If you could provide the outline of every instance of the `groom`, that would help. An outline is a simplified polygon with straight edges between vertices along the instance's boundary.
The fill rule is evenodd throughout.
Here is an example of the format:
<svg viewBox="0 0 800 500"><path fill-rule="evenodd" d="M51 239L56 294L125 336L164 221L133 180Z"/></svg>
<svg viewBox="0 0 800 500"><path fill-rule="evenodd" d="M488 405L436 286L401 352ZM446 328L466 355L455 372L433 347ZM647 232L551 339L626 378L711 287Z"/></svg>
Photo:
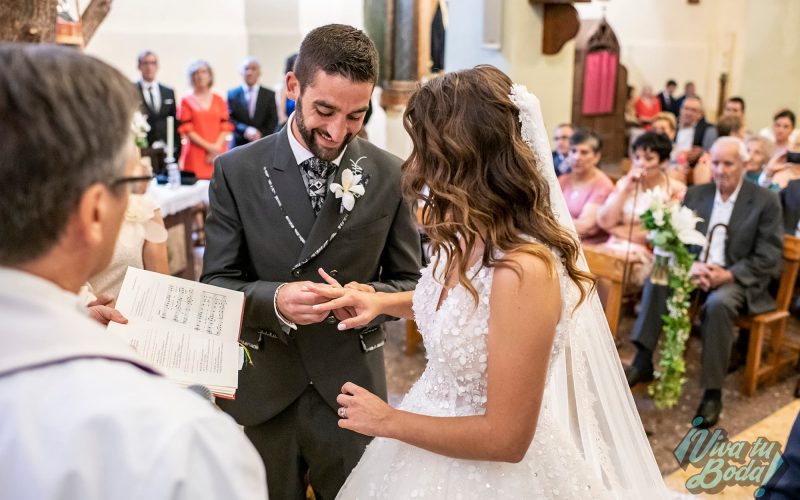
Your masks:
<svg viewBox="0 0 800 500"><path fill-rule="evenodd" d="M302 42L294 70L286 75L288 97L297 101L296 110L282 131L231 151L217 159L210 190L210 213L206 226L207 242L202 282L246 292L246 302L241 339L252 358L239 373L239 387L235 401L219 401L220 406L242 424L266 465L271 500L305 499L305 477L309 479L318 500L333 499L371 439L339 428L336 398L345 382L353 381L386 399L383 347L385 336L380 320L359 331L339 332L336 324L348 314L343 309L332 314L314 312L312 305L327 300L303 289L309 282L322 280L317 270L323 267L336 282L371 291L401 291L414 289L420 271L419 241L411 209L401 196L400 160L358 137L377 77L378 59L375 47L364 33L347 25L327 25L311 31ZM364 193L352 204L343 202L359 191L341 180L360 173ZM338 199L329 187L334 183L345 191Z"/></svg>

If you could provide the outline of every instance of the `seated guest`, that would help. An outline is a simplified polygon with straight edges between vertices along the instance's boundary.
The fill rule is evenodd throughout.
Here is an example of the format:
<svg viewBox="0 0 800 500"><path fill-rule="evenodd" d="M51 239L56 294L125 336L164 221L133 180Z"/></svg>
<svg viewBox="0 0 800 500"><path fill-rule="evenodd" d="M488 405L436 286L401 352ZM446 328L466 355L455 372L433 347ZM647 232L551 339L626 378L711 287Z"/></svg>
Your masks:
<svg viewBox="0 0 800 500"><path fill-rule="evenodd" d="M796 123L796 115L790 110L784 109L777 112L773 118L773 124L771 128L765 128L761 130L760 135L769 139L775 144L776 150L786 150L792 145L800 141L800 130L795 129Z"/></svg>
<svg viewBox="0 0 800 500"><path fill-rule="evenodd" d="M745 139L745 133L742 120L736 116L723 116L718 122L716 126L718 134L718 137L729 136L736 137L743 140Z"/></svg>
<svg viewBox="0 0 800 500"><path fill-rule="evenodd" d="M672 145L667 136L649 132L639 136L632 146L634 153L632 169L618 181L614 189L598 212L597 222L600 227L611 235L605 246L620 253L635 264L629 283L635 287L641 287L651 270L654 258L647 241L647 232L643 227L639 217L648 207L648 200L645 192L658 187L673 199L681 200L686 190L685 185L666 174Z"/></svg>
<svg viewBox="0 0 800 500"><path fill-rule="evenodd" d="M674 114L667 112L660 112L653 117L652 126L652 131L659 134L666 135L672 143L675 139L677 130L677 121Z"/></svg>
<svg viewBox="0 0 800 500"><path fill-rule="evenodd" d="M752 136L746 140L746 145L748 153L749 159L746 165L745 179L752 182L757 183L760 175L773 153L773 145L768 139L758 136Z"/></svg>
<svg viewBox="0 0 800 500"><path fill-rule="evenodd" d="M786 150L781 151L779 150L769 161L760 174L758 180L758 184L774 191L778 191L785 188L791 180L800 179L800 163L789 162L789 156Z"/></svg>
<svg viewBox="0 0 800 500"><path fill-rule="evenodd" d="M709 243L699 253L698 260L693 264L691 273L698 286L702 304L701 325L703 346L701 385L706 391L696 414L703 419L699 427L709 427L716 423L722 408L721 391L734 343L734 321L740 310L755 314L774 309L775 302L768 292L770 281L779 277L782 254L781 208L777 195L743 180L747 153L744 143L737 138L723 137L716 142L711 151L711 161L714 183L690 187L683 202L702 218L696 229L709 236ZM667 313L666 301L669 290L667 286L654 285L648 280L645 285L640 313L634 325L631 337L638 350L634 362L626 368L626 376L631 386L654 379L652 357L662 331L662 315Z"/></svg>
<svg viewBox="0 0 800 500"><path fill-rule="evenodd" d="M722 118L733 117L737 118L741 123L742 139L745 135L749 135L746 130L745 103L744 98L737 96L732 96L726 100L723 110Z"/></svg>
<svg viewBox="0 0 800 500"><path fill-rule="evenodd" d="M182 99L179 111L180 126L178 131L189 140L183 149L181 160L182 169L192 172L200 179L210 179L213 172L213 162L216 157L227 150L227 136L233 128L230 122L227 105L221 97L210 90L213 84L213 71L207 62L200 60L191 63L188 72L192 87L192 93Z"/></svg>
<svg viewBox="0 0 800 500"><path fill-rule="evenodd" d="M597 212L613 189L614 185L610 178L598 168L601 157L601 140L591 132L580 130L576 130L570 139L570 152L567 161L572 171L559 177L559 182L566 200L567 206L574 221L579 236L583 242L593 243L604 241L608 235L597 226L596 219Z"/></svg>
<svg viewBox="0 0 800 500"><path fill-rule="evenodd" d="M788 183L786 187L779 192L783 210L784 232L786 234L800 237L800 228L797 223L800 222L800 180L793 180Z"/></svg>
<svg viewBox="0 0 800 500"><path fill-rule="evenodd" d="M708 151L718 136L714 126L705 121L702 101L696 96L684 97L680 110L679 127L675 141L675 147L679 154L685 154L687 165L691 168L695 167L704 151ZM710 179L694 180L697 184L710 181Z"/></svg>
<svg viewBox="0 0 800 500"><path fill-rule="evenodd" d="M652 87L649 85L644 85L641 90L641 94L634 104L635 111L639 126L640 126L646 130L650 130L653 119L656 115L662 111L661 105L659 100L653 93Z"/></svg>
<svg viewBox="0 0 800 500"><path fill-rule="evenodd" d="M249 57L243 61L240 69L243 80L242 85L228 91L227 102L230 116L234 129L230 146L231 148L252 142L273 133L277 127L278 119L274 92L257 84L261 74L260 64L255 58Z"/></svg>
<svg viewBox="0 0 800 500"><path fill-rule="evenodd" d="M168 116L173 118L173 137L178 138L177 129L179 124L177 118L177 104L173 89L162 84L155 79L158 69L158 58L152 51L147 50L140 53L138 57L138 68L141 74L141 78L137 83L141 105L141 111L146 117L150 129L147 133L147 142L150 148L166 149L167 137ZM176 140L173 144L173 158L180 158L181 148L181 142Z"/></svg>
<svg viewBox="0 0 800 500"><path fill-rule="evenodd" d="M552 155L557 177L569 172L569 165L566 160L570 152L570 139L573 134L573 125L566 123L562 123L557 126L554 136L554 145Z"/></svg>
<svg viewBox="0 0 800 500"><path fill-rule="evenodd" d="M138 102L133 85L117 70L76 50L47 45L0 45L0 173L4 181L0 185L0 316L0 406L4 411L0 431L0 482L3 498L48 500L53 499L109 500L128 499L266 499L265 474L259 455L233 420L202 399L164 378L124 342L112 336L80 310L77 292L89 276L104 268L110 260L127 203L131 172L137 162L130 123Z"/></svg>

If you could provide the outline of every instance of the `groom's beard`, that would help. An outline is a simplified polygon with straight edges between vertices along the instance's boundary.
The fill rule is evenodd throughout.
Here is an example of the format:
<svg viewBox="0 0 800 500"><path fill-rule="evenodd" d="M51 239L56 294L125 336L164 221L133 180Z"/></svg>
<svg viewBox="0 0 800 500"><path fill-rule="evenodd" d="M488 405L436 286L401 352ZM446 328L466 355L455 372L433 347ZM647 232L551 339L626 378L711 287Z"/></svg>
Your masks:
<svg viewBox="0 0 800 500"><path fill-rule="evenodd" d="M321 132L317 128L309 130L305 125L302 110L302 105L299 97L296 102L295 111L295 119L300 133L310 152L316 157L322 160L328 161L332 161L337 159L345 148L353 138L353 134L348 132L341 145L337 148L326 148L318 144L317 137Z"/></svg>

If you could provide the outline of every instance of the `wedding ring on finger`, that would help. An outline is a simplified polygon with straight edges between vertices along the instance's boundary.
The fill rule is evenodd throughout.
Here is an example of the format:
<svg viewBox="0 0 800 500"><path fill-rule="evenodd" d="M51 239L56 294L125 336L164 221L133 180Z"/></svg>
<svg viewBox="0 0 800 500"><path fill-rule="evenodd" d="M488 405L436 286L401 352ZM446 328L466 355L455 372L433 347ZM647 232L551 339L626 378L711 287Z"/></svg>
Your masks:
<svg viewBox="0 0 800 500"><path fill-rule="evenodd" d="M347 418L347 408L345 407L340 407L338 410L338 415L342 418Z"/></svg>

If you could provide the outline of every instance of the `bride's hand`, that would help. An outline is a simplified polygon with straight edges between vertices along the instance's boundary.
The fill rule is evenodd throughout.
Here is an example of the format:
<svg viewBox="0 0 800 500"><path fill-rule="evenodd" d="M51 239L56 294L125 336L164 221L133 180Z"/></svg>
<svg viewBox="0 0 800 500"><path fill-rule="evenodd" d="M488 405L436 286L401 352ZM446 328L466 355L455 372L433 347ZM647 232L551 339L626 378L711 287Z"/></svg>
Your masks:
<svg viewBox="0 0 800 500"><path fill-rule="evenodd" d="M321 312L342 309L354 311L355 316L344 319L338 324L338 329L343 330L365 326L381 313L380 300L380 295L376 293L363 291L353 288L343 287L335 287L330 285L315 284L305 287L309 291L331 300L327 302L314 305L312 310Z"/></svg>
<svg viewBox="0 0 800 500"><path fill-rule="evenodd" d="M340 406L339 413L339 427L370 436L387 436L388 423L395 410L377 396L365 389L351 382L346 382L342 388L342 393L337 398L337 402Z"/></svg>

